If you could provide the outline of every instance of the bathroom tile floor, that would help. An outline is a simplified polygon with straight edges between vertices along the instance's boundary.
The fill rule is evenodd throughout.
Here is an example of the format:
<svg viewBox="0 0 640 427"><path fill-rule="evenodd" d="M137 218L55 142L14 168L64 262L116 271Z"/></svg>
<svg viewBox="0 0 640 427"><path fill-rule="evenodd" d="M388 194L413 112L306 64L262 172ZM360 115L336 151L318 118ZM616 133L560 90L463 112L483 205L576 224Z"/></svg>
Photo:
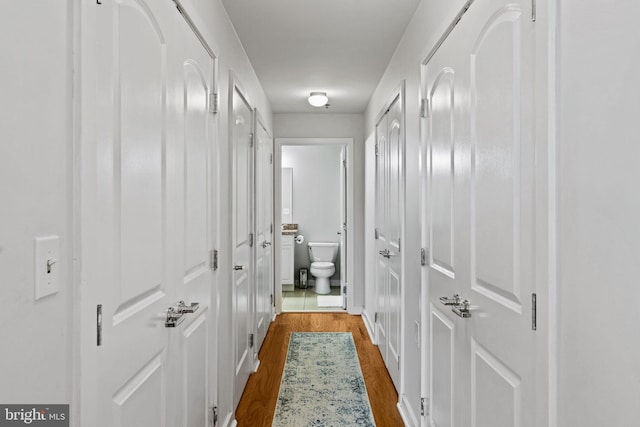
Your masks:
<svg viewBox="0 0 640 427"><path fill-rule="evenodd" d="M282 305L282 311L345 311L340 307L318 307L317 298L318 294L316 294L312 288L303 289L295 288L294 291L289 292L283 291L282 294L283 298ZM340 295L340 287L331 287L331 291L329 295Z"/></svg>

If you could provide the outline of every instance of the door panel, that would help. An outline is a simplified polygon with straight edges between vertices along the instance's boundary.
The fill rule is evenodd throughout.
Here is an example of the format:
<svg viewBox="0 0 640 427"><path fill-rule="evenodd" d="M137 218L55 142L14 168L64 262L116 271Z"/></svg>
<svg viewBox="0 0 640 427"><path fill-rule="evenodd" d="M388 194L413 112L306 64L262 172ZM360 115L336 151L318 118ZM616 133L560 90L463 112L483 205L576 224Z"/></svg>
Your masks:
<svg viewBox="0 0 640 427"><path fill-rule="evenodd" d="M454 380L455 376L453 359L456 349L454 345L455 341L454 331L455 323L445 314L431 304L430 309L430 339L429 346L431 350L430 361L431 382L429 393L432 397L432 424L439 427L449 427L454 425Z"/></svg>
<svg viewBox="0 0 640 427"><path fill-rule="evenodd" d="M376 228L377 234L376 249L378 253L376 276L377 304L377 319L376 323L377 343L388 370L397 390L400 390L401 310L401 283L402 285L400 242L402 211L401 212L403 139L402 119L403 115L401 94L396 94L388 109L376 125L376 145L377 149L376 172Z"/></svg>
<svg viewBox="0 0 640 427"><path fill-rule="evenodd" d="M213 77L213 61L171 2L106 1L96 15L95 39L87 40L87 44L96 46L92 81L96 86L84 88L88 93L95 89L95 140L83 141L83 150L94 155L84 165L82 179L83 227L91 231L83 237L82 255L85 280L91 285L85 301L102 305L102 342L95 353L94 371L84 376L95 376L95 383L82 391L89 407L95 407L95 420L90 424L98 426L138 426L205 425L208 390L209 303L213 279L208 260L214 233L210 223L212 204L211 170L213 146L208 97ZM199 303L199 309L176 328L165 328L166 311L180 300ZM95 314L85 322L95 325ZM94 357L92 353L83 355L88 362Z"/></svg>
<svg viewBox="0 0 640 427"><path fill-rule="evenodd" d="M233 259L235 268L234 272L232 316L234 345L234 408L238 403L245 385L252 370L252 358L249 336L253 329L252 320L252 295L251 290L253 286L253 271L250 236L252 229L251 223L253 219L251 215L253 207L252 201L253 137L253 110L235 84L233 90L232 140L234 157L233 170L233 242L234 250Z"/></svg>
<svg viewBox="0 0 640 427"><path fill-rule="evenodd" d="M272 300L274 293L273 272L274 268L273 245L273 172L272 164L273 154L273 140L260 121L256 120L256 197L256 232L258 244L256 248L256 278L255 311L256 318L255 331L256 335L255 352L258 352L264 339L271 320L272 310Z"/></svg>
<svg viewBox="0 0 640 427"><path fill-rule="evenodd" d="M535 179L533 69L533 27L529 2L507 4L502 0L474 3L426 66L425 85L429 102L427 139L426 146L428 151L427 178L428 222L431 247L427 271L431 310L430 340L432 344L430 378L433 407L432 422L440 426L444 412L452 411L451 424L490 427L535 425L536 336L531 327L530 297L535 291L533 272L535 265L534 183ZM441 303L439 297L452 297L455 293L470 301L471 317L463 319ZM450 372L454 391L443 388L443 372ZM443 324L452 324L452 343L445 343Z"/></svg>

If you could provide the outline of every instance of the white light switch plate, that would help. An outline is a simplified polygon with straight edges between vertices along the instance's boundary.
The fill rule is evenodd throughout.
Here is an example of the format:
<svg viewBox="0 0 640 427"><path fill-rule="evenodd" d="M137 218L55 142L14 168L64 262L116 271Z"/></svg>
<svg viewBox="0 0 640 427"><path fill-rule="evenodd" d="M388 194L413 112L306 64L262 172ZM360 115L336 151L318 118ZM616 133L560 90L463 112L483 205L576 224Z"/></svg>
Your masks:
<svg viewBox="0 0 640 427"><path fill-rule="evenodd" d="M59 291L59 287L58 272L60 268L59 249L59 236L35 237L35 298L36 300L55 293Z"/></svg>

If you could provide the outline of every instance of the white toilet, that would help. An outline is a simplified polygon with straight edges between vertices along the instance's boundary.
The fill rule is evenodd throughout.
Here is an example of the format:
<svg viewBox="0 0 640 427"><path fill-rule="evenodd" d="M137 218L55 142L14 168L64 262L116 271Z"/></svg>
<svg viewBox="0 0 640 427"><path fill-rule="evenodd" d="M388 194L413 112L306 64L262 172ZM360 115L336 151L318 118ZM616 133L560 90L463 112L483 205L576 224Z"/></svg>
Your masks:
<svg viewBox="0 0 640 427"><path fill-rule="evenodd" d="M329 279L335 272L335 267L334 262L338 253L339 243L331 242L308 242L309 255L311 262L310 271L311 275L315 277L315 292L318 294L330 294L330 284Z"/></svg>

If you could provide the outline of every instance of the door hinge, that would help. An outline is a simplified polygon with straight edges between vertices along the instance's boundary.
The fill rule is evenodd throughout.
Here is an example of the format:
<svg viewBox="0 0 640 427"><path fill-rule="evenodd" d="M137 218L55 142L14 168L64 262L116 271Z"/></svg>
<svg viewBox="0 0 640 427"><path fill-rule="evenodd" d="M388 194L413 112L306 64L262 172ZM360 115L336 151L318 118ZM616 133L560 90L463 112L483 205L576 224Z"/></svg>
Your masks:
<svg viewBox="0 0 640 427"><path fill-rule="evenodd" d="M535 331L537 330L537 297L536 293L532 293L532 330Z"/></svg>
<svg viewBox="0 0 640 427"><path fill-rule="evenodd" d="M213 269L211 270L216 271L218 268L218 250L214 250L216 249L210 251L210 269Z"/></svg>
<svg viewBox="0 0 640 427"><path fill-rule="evenodd" d="M270 227L270 233L273 234L273 225L271 222Z"/></svg>
<svg viewBox="0 0 640 427"><path fill-rule="evenodd" d="M346 160L343 160L342 163L343 168L345 168L346 170L347 164Z"/></svg>
<svg viewBox="0 0 640 427"><path fill-rule="evenodd" d="M270 303L273 307L274 301L273 294L270 294Z"/></svg>
<svg viewBox="0 0 640 427"><path fill-rule="evenodd" d="M218 107L219 97L218 93L213 92L209 92L209 112L215 114L219 113L218 112Z"/></svg>
<svg viewBox="0 0 640 427"><path fill-rule="evenodd" d="M214 427L217 425L218 421L218 406L214 406L209 408L209 425L210 427Z"/></svg>
<svg viewBox="0 0 640 427"><path fill-rule="evenodd" d="M271 164L273 164L273 154L270 154L269 159L270 159L269 162Z"/></svg>
<svg viewBox="0 0 640 427"><path fill-rule="evenodd" d="M347 293L347 286L345 285L342 286L342 291L345 296Z"/></svg>
<svg viewBox="0 0 640 427"><path fill-rule="evenodd" d="M429 398L421 398L421 416L428 416L429 414Z"/></svg>
<svg viewBox="0 0 640 427"><path fill-rule="evenodd" d="M401 238L398 238L398 251L401 252Z"/></svg>
<svg viewBox="0 0 640 427"><path fill-rule="evenodd" d="M98 304L97 307L97 320L96 324L97 328L97 346L101 346L102 344L102 304Z"/></svg>
<svg viewBox="0 0 640 427"><path fill-rule="evenodd" d="M374 234L376 241L379 237L379 233L377 227L374 232L376 234Z"/></svg>
<svg viewBox="0 0 640 427"><path fill-rule="evenodd" d="M374 315L374 323L377 323L378 319L378 312L375 312Z"/></svg>
<svg viewBox="0 0 640 427"><path fill-rule="evenodd" d="M377 143L375 146L375 156L379 156L379 146Z"/></svg>
<svg viewBox="0 0 640 427"><path fill-rule="evenodd" d="M428 113L429 107L428 109L429 103L428 99L424 99L424 97L421 101L420 108L420 117L425 118L426 118L430 115Z"/></svg>
<svg viewBox="0 0 640 427"><path fill-rule="evenodd" d="M252 247L253 247L254 243L254 235L255 234L251 233L249 235L249 246Z"/></svg>
<svg viewBox="0 0 640 427"><path fill-rule="evenodd" d="M252 133L250 133L249 146L249 147L253 147L254 143L254 134Z"/></svg>
<svg viewBox="0 0 640 427"><path fill-rule="evenodd" d="M420 260L421 266L426 266L427 264L427 252L425 248L421 248L420 252Z"/></svg>
<svg viewBox="0 0 640 427"><path fill-rule="evenodd" d="M250 334L249 335L249 347L252 348L253 348L254 344L254 334L252 333Z"/></svg>
<svg viewBox="0 0 640 427"><path fill-rule="evenodd" d="M534 22L536 22L537 16L537 7L536 0L532 0L532 11L531 20Z"/></svg>

